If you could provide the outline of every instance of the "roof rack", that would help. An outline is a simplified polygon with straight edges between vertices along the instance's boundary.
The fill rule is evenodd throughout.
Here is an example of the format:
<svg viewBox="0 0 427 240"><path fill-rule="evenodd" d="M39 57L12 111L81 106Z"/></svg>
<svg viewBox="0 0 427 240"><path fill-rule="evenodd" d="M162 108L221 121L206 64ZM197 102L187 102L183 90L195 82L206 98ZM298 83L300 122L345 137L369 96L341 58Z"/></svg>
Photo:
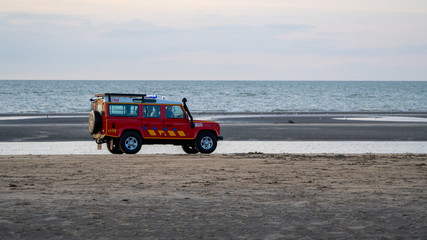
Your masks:
<svg viewBox="0 0 427 240"><path fill-rule="evenodd" d="M108 102L111 102L111 97L134 97L136 98L141 97L141 101L143 102L146 95L147 94L135 94L117 93L101 93L99 94L95 94L95 97L101 97L108 98Z"/></svg>

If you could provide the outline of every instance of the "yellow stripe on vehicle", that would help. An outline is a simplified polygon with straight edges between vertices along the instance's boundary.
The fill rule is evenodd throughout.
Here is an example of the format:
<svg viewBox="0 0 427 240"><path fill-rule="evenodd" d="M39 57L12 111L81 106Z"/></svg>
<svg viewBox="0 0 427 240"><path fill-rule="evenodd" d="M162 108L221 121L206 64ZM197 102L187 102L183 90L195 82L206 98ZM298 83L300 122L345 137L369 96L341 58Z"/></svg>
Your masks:
<svg viewBox="0 0 427 240"><path fill-rule="evenodd" d="M145 137L145 139L177 139L176 137ZM184 140L193 140L195 139L189 138L180 138L178 139Z"/></svg>
<svg viewBox="0 0 427 240"><path fill-rule="evenodd" d="M152 136L156 136L156 132L153 130L148 130L149 134Z"/></svg>
<svg viewBox="0 0 427 240"><path fill-rule="evenodd" d="M186 136L184 132L182 131L178 131L179 136L184 137L182 136Z"/></svg>
<svg viewBox="0 0 427 240"><path fill-rule="evenodd" d="M170 131L169 129L168 134L171 136L176 136L175 132L174 131Z"/></svg>

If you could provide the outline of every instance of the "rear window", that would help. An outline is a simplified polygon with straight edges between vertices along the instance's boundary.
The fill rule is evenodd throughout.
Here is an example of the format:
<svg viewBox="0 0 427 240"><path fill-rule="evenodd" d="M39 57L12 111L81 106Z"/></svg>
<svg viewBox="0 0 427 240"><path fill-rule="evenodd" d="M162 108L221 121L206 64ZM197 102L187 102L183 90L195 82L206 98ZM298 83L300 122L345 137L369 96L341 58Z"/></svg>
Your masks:
<svg viewBox="0 0 427 240"><path fill-rule="evenodd" d="M114 116L131 117L137 117L138 115L138 105L124 104L110 104L109 107L109 112L110 116Z"/></svg>

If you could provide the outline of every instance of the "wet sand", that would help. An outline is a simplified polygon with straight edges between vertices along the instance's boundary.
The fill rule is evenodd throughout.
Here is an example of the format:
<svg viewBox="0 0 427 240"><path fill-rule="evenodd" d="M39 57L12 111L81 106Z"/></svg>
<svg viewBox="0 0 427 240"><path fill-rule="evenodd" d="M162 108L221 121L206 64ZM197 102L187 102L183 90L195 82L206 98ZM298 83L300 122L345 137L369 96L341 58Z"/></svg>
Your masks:
<svg viewBox="0 0 427 240"><path fill-rule="evenodd" d="M427 155L290 155L282 154L274 155L251 153L247 154L213 155L104 155L100 156L90 155L46 155L0 156L0 239L241 239L427 239Z"/></svg>
<svg viewBox="0 0 427 240"><path fill-rule="evenodd" d="M195 119L205 119L218 121L221 125L221 134L225 140L236 141L254 140L263 141L427 141L427 121L419 122L355 121L352 117L380 119L382 117L398 117L427 119L427 113L296 113L264 114L260 113L206 114L195 114ZM44 142L67 141L91 141L92 138L88 130L88 114L78 115L67 114L55 115L32 114L37 119L24 119L0 120L0 142ZM0 118L11 117L24 117L27 115L8 115L2 114ZM342 118L347 120L339 120L335 118Z"/></svg>

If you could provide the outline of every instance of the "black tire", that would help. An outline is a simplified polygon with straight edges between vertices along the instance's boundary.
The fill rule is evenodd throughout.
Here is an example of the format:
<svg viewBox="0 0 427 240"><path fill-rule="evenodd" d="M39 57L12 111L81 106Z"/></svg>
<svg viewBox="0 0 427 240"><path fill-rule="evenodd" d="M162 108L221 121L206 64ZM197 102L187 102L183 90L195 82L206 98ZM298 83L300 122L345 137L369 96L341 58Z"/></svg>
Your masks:
<svg viewBox="0 0 427 240"><path fill-rule="evenodd" d="M119 146L122 152L126 153L127 154L135 154L140 151L140 150L142 146L142 138L135 132L125 132L121 137L119 142Z"/></svg>
<svg viewBox="0 0 427 240"><path fill-rule="evenodd" d="M201 134L200 132L196 140L196 147L199 152L204 154L208 154L213 152L214 151L215 151L217 144L217 137L213 134L209 132L202 132Z"/></svg>
<svg viewBox="0 0 427 240"><path fill-rule="evenodd" d="M102 126L102 119L100 113L97 111L91 111L89 117L89 123L88 128L89 126L89 132L93 134L97 133L101 130Z"/></svg>
<svg viewBox="0 0 427 240"><path fill-rule="evenodd" d="M185 153L190 154L194 154L198 153L198 152L197 148L193 145L189 144L184 144L186 145L182 145L182 148Z"/></svg>
<svg viewBox="0 0 427 240"><path fill-rule="evenodd" d="M116 140L110 140L110 142L106 142L107 148L108 149L110 153L115 154L123 154L123 152L120 148L119 146L119 142L120 141ZM111 142L112 141L113 141L113 145L111 147Z"/></svg>

